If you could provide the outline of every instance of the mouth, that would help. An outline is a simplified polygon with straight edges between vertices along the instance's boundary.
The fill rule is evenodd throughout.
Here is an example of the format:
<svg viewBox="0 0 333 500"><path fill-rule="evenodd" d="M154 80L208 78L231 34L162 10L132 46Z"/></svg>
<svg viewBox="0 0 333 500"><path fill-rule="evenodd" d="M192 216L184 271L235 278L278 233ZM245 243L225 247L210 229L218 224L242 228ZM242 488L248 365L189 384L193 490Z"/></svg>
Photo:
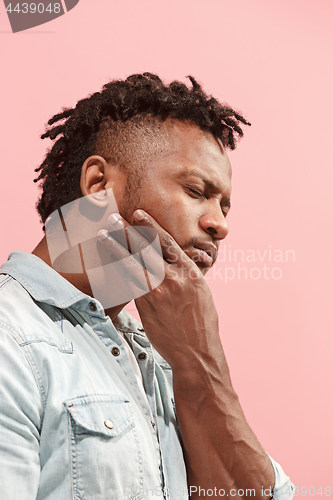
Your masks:
<svg viewBox="0 0 333 500"><path fill-rule="evenodd" d="M204 243L193 245L194 251L195 252L191 252L190 258L200 267L211 268L216 259L217 255L217 249L214 244Z"/></svg>

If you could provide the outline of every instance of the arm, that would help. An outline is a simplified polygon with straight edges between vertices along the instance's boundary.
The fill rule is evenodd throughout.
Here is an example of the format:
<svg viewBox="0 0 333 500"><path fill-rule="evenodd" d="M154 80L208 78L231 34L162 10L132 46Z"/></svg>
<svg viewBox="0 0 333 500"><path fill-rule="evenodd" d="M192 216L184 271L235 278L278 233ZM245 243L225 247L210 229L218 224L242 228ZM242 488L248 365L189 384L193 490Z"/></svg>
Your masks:
<svg viewBox="0 0 333 500"><path fill-rule="evenodd" d="M174 369L174 391L178 420L183 442L188 476L189 491L195 499L200 487L206 489L223 488L228 496L242 496L236 493L240 490L255 490L255 498L264 498L262 487L269 492L274 488L274 472L268 457L247 423L237 396L232 387L226 362L222 349L211 340L205 353L198 351L192 354L191 359L185 358L182 368L176 365ZM254 496L254 491L250 491L247 496Z"/></svg>
<svg viewBox="0 0 333 500"><path fill-rule="evenodd" d="M135 301L146 332L153 345L168 362L173 370L174 391L178 422L182 438L188 477L189 491L193 498L199 498L199 489L225 489L226 495L238 497L235 493L240 489L246 490L255 489L256 498L265 498L261 488L272 491L274 486L274 472L268 456L249 427L231 383L229 372L220 339L217 313L209 288L201 273L193 262L185 255L178 254L183 265L181 274L178 267L166 264L166 278L160 286ZM182 252L172 239L168 236L160 234L164 255Z"/></svg>
<svg viewBox="0 0 333 500"><path fill-rule="evenodd" d="M38 427L40 423L41 400L36 383L29 365L19 346L8 331L4 328L0 328L0 498L8 500L32 500L36 499L39 482L40 471L39 456L39 434Z"/></svg>
<svg viewBox="0 0 333 500"><path fill-rule="evenodd" d="M139 225L154 228L159 235L164 259L165 279L149 292L135 300L144 327L150 341L173 369L174 390L178 422L182 438L190 493L192 498L206 496L200 490L213 490L215 496L226 496L238 498L243 495L262 499L270 496L274 486L275 476L271 461L247 423L236 394L232 386L228 368L219 336L217 312L208 286L197 266L182 250L168 233L163 230L147 213L143 219L136 219ZM149 269L153 269L161 259L145 245L144 238L137 233L137 242L134 246L145 249L145 262L149 262ZM105 241L113 255L125 263L129 253L113 239ZM131 274L140 281L140 264L131 265ZM146 271L151 284L154 278ZM219 490L224 490L225 495L218 494ZM207 496L212 496L210 491Z"/></svg>

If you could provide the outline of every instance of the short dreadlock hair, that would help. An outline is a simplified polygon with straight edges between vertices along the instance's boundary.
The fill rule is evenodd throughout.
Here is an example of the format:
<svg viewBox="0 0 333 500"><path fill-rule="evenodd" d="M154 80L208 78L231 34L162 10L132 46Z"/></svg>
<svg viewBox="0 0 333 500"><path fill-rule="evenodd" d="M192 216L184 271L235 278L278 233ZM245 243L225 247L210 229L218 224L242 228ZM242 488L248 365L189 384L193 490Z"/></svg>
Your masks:
<svg viewBox="0 0 333 500"><path fill-rule="evenodd" d="M136 129L154 128L157 135L164 121L169 119L192 123L209 132L217 139L221 140L224 146L234 150L239 137L244 135L239 123L251 125L244 117L226 104L222 104L202 90L201 86L192 76L188 77L192 84L191 88L180 82L174 81L167 85L156 75L147 73L130 75L126 80L114 80L104 85L101 92L97 92L78 102L74 109L65 109L60 113L53 116L48 122L49 126L41 138L49 138L55 142L49 150L43 162L35 171L40 172L34 182L41 182L42 193L36 207L43 223L53 211L81 196L80 181L82 165L89 156L96 154L103 156L107 162L116 162L125 169L131 163L126 151L131 151L131 137ZM134 144L134 151L139 143L137 138ZM131 168L135 167L135 161L132 162Z"/></svg>

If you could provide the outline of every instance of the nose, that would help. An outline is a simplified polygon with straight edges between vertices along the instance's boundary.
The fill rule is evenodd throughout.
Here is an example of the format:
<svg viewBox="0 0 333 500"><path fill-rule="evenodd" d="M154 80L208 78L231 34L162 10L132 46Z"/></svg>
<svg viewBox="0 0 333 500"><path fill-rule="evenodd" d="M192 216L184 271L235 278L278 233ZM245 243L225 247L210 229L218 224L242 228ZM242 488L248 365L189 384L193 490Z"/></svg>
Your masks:
<svg viewBox="0 0 333 500"><path fill-rule="evenodd" d="M214 213L205 214L200 220L200 227L215 240L221 240L225 238L228 234L229 230L228 224L224 215L221 211L219 206L218 212Z"/></svg>

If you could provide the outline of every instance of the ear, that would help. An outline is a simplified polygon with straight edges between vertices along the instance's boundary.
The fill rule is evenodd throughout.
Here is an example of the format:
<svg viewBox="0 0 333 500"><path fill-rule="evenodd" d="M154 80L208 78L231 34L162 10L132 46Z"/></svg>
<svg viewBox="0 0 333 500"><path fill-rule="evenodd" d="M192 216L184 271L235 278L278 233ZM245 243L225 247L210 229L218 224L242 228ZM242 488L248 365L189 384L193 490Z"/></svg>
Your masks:
<svg viewBox="0 0 333 500"><path fill-rule="evenodd" d="M81 170L81 175L80 186L82 193L90 202L99 207L106 207L108 204L108 198L106 190L106 185L108 181L109 169L108 164L104 158L98 155L93 155L86 159Z"/></svg>

